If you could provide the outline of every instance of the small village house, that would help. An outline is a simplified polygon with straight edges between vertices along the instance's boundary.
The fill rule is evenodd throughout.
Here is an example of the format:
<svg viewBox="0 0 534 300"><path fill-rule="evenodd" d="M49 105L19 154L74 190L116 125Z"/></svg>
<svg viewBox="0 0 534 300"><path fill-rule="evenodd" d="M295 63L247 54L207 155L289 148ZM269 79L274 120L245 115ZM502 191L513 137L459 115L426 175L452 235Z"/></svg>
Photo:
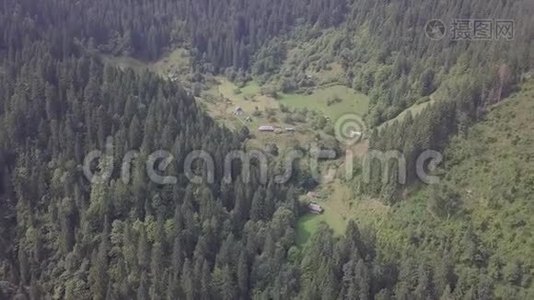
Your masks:
<svg viewBox="0 0 534 300"><path fill-rule="evenodd" d="M267 125L263 125L259 127L258 130L264 132L274 132L275 128L273 126Z"/></svg>
<svg viewBox="0 0 534 300"><path fill-rule="evenodd" d="M324 212L324 209L319 205L315 203L311 203L309 204L308 205L308 209L311 213L320 214Z"/></svg>

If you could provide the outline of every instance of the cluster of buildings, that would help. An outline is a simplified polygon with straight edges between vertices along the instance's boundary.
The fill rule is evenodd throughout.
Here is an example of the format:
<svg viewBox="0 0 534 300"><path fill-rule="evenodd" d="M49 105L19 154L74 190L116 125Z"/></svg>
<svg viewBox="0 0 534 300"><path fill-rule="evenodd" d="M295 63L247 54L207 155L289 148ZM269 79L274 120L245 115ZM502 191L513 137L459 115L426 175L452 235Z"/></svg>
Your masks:
<svg viewBox="0 0 534 300"><path fill-rule="evenodd" d="M276 133L289 132L294 132L295 130L295 128L291 127L284 127L286 128L277 127L269 125L263 125L258 128L258 130L261 132L272 132Z"/></svg>
<svg viewBox="0 0 534 300"><path fill-rule="evenodd" d="M268 125L261 125L263 126L259 126L258 131L263 132L283 133L284 132L294 132L297 130L293 127L286 127L284 128L276 126ZM233 115L237 116L241 116L245 115L245 112L243 108L239 106L236 106L233 111ZM250 122L252 121L251 117L247 116L245 120L245 121Z"/></svg>
<svg viewBox="0 0 534 300"><path fill-rule="evenodd" d="M258 131L263 132L283 133L284 132L294 132L297 130L293 127L288 127L282 128L277 126L267 125L263 125L258 128ZM238 106L234 108L233 113L235 116L242 116L246 113L245 112L240 106ZM247 116L245 120L249 122L253 121L252 120L250 116Z"/></svg>

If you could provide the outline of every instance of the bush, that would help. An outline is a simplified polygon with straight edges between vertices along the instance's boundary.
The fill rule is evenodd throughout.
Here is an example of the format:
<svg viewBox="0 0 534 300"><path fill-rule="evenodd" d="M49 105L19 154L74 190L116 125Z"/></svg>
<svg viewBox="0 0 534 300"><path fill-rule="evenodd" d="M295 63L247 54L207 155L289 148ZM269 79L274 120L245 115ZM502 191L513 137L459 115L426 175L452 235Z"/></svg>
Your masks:
<svg viewBox="0 0 534 300"><path fill-rule="evenodd" d="M253 116L258 117L262 115L261 111L258 109L258 108L257 106L252 114Z"/></svg>
<svg viewBox="0 0 534 300"><path fill-rule="evenodd" d="M265 151L268 153L272 155L277 156L279 155L279 149L277 145L273 143L270 143L265 145Z"/></svg>
<svg viewBox="0 0 534 300"><path fill-rule="evenodd" d="M280 90L284 93L288 93L296 90L297 88L297 86L295 82L291 79L282 79L281 83L280 84Z"/></svg>
<svg viewBox="0 0 534 300"><path fill-rule="evenodd" d="M323 131L327 134L333 136L335 135L335 130L333 125L331 124L329 124L325 126Z"/></svg>
<svg viewBox="0 0 534 300"><path fill-rule="evenodd" d="M294 121L291 115L292 114L286 114L283 119L284 122L290 124L294 124Z"/></svg>
<svg viewBox="0 0 534 300"><path fill-rule="evenodd" d="M313 129L318 130L320 130L324 129L327 123L327 121L325 117L324 116L320 116L315 118L312 125Z"/></svg>
<svg viewBox="0 0 534 300"><path fill-rule="evenodd" d="M306 114L301 113L303 112L299 112L294 114L290 117L296 122L298 122L302 123L306 121Z"/></svg>
<svg viewBox="0 0 534 300"><path fill-rule="evenodd" d="M265 110L266 114L268 117L272 117L276 115L276 110L272 108L266 108Z"/></svg>
<svg viewBox="0 0 534 300"><path fill-rule="evenodd" d="M195 82L192 87L192 92L195 97L199 97L200 96L203 89L203 85L201 83L197 82Z"/></svg>
<svg viewBox="0 0 534 300"><path fill-rule="evenodd" d="M342 102L342 99L336 95L335 96L327 100L327 106L332 106L330 105L336 104Z"/></svg>
<svg viewBox="0 0 534 300"><path fill-rule="evenodd" d="M263 86L260 91L262 95L266 95L275 98L275 99L278 98L278 93L276 89L272 86Z"/></svg>

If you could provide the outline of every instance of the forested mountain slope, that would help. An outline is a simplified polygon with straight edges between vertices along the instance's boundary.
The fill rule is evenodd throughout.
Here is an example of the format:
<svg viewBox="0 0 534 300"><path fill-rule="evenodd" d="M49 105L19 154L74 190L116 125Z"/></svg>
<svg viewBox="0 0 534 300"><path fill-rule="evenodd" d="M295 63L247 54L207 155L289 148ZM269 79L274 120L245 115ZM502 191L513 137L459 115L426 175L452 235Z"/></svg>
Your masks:
<svg viewBox="0 0 534 300"><path fill-rule="evenodd" d="M149 73L139 76L134 73L104 67L97 61L84 56L53 61L48 52L37 50L30 57L22 57L19 71L1 76L0 83L4 95L1 121L2 169L1 221L2 239L2 298L10 298L16 294L34 299L51 298L82 299L182 298L193 299L198 297L231 299L240 296L247 298L259 280L270 286L271 278L251 280L251 272L264 264L263 259L275 260L275 252L282 257L294 243L295 194L286 187L269 183L261 184L254 179L245 185L239 176L230 184L222 184L222 163L225 155L233 149L239 149L241 140L216 124L196 108L195 100L174 84ZM213 184L190 185L183 173L183 161L190 151L200 149L212 155L217 164ZM177 176L178 183L173 185L159 185L148 179L144 164L148 155L159 149L170 151L175 159L166 171ZM90 183L82 171L85 156L93 150L106 151L96 170L107 171L110 163L115 166L111 174L102 181ZM120 166L130 150L137 150L140 156L133 161L131 176L124 181ZM107 147L107 138L111 136L112 150ZM283 285L296 283L284 280ZM288 287L288 293L297 291Z"/></svg>
<svg viewBox="0 0 534 300"><path fill-rule="evenodd" d="M521 90L494 107L480 123L474 126L463 136L457 136L451 142L444 155L441 183L425 187L410 197L391 212L380 231L380 249L389 249L385 256L395 260L401 255L405 268L414 268L415 261L436 262L441 256L444 260L453 261L457 288L466 291L466 297L485 298L528 299L533 298L532 281L534 262L531 254L534 247L533 189L534 125L534 80L521 85ZM434 272L433 276L442 276Z"/></svg>

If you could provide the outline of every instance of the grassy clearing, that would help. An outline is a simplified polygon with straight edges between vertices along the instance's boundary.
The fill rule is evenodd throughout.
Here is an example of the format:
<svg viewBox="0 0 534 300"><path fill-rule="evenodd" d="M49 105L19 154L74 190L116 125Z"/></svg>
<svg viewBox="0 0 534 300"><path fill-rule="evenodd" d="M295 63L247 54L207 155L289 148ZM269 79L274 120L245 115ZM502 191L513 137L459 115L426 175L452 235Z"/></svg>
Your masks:
<svg viewBox="0 0 534 300"><path fill-rule="evenodd" d="M228 103L211 103L212 111L223 109L231 122L225 122L225 124L233 128L242 123L241 121L236 122L235 117L231 114L233 109L240 106L247 114L251 114L257 110L262 111L269 110L280 111L280 104L293 109L305 109L315 111L321 115L327 116L334 120L344 114L349 113L363 115L368 111L369 100L367 96L356 92L345 86L339 85L317 88L310 95L300 94L281 94L280 99L275 99L269 96L261 95L261 88L257 82L252 81L243 87L239 87L224 77L216 77L218 84L210 88L208 93L216 97L223 97L230 100ZM284 123L279 114L273 118L254 117L250 127L256 127L263 124L268 124L293 127L295 125ZM331 101L337 98L337 101Z"/></svg>
<svg viewBox="0 0 534 300"><path fill-rule="evenodd" d="M323 222L330 226L334 231L334 233L339 235L344 234L348 222L352 219L359 225L364 227L371 226L376 226L384 221L387 217L389 213L389 208L376 199L364 199L355 194L351 188L351 185L336 178L333 182L322 184L317 191L324 198L317 200L313 200L324 208L324 213L320 215L310 214L306 214L299 219L297 230L297 240L299 245L303 245L318 227L319 224Z"/></svg>
<svg viewBox="0 0 534 300"><path fill-rule="evenodd" d="M331 227L336 235L342 235L344 232L347 224L345 220L339 218L339 215L334 211L330 210L326 208L323 214L317 215L308 213L300 218L297 225L297 244L302 245L306 243L311 236L317 229L319 225L324 222Z"/></svg>
<svg viewBox="0 0 534 300"><path fill-rule="evenodd" d="M212 117L231 129L236 129L246 126L255 137L248 142L247 147L262 148L266 143L275 144L281 149L297 144L306 145L315 140L316 134L325 135L322 131L314 130L309 122L314 118L309 115L314 114L318 116L327 115L333 119L345 112L363 113L369 103L366 97L360 97L361 101L355 102L353 96L357 94L342 86L335 86L319 89L310 96L296 95L283 95L281 100L261 94L261 86L255 81L248 82L244 87L239 87L224 77L220 76L215 78L217 83L213 85L205 92L200 101ZM293 133L276 134L259 132L257 128L262 125L270 125L282 128L292 127L297 130ZM287 114L294 115L294 110L302 111L305 107L308 112L306 121L293 122L287 120ZM337 95L341 101L328 106L325 100L320 103L310 103L316 102L320 99L330 99ZM233 113L238 106L244 111L243 115L237 116ZM293 111L289 113L283 113L281 109L281 103Z"/></svg>
<svg viewBox="0 0 534 300"><path fill-rule="evenodd" d="M378 129L381 129L386 126L392 124L396 121L400 121L399 122L403 121L407 114L411 113L413 117L417 116L420 113L426 108L431 105L435 102L434 96L431 95L428 101L421 103L415 104L401 112L399 115L392 119L385 122L379 126L378 125Z"/></svg>
<svg viewBox="0 0 534 300"><path fill-rule="evenodd" d="M245 87L239 88L223 76L215 78L218 84L212 87L201 97L200 101L205 103L208 112L211 116L220 121L229 128L236 129L246 125L253 132L260 126L266 124L278 124L284 126L275 116L267 117L266 110L279 111L279 104L275 99L263 96L259 93L260 88L258 84L254 82L249 83ZM239 116L234 115L236 107L240 107L244 113ZM205 100L216 98L215 102L209 102ZM261 115L253 115L255 111L261 112ZM251 121L246 121L246 117L250 117Z"/></svg>
<svg viewBox="0 0 534 300"><path fill-rule="evenodd" d="M369 98L365 95L357 92L343 85L333 85L335 86L317 88L311 95L299 94L282 94L280 101L280 103L290 107L299 108L305 108L318 111L323 113L327 116L334 120L342 115L346 113L353 113L363 115L368 112ZM328 102L334 98L339 98L340 102L329 104Z"/></svg>
<svg viewBox="0 0 534 300"><path fill-rule="evenodd" d="M155 62L149 62L130 57L122 56L101 55L106 64L111 64L122 69L130 68L137 72L151 71L165 77L169 77L169 74L174 73L178 75L185 75L189 73L190 67L190 55L187 49L179 48L167 54L162 58Z"/></svg>
<svg viewBox="0 0 534 300"><path fill-rule="evenodd" d="M414 118L425 109L429 106L433 105L436 101L441 100L446 100L448 96L447 88L448 89L447 83L445 83L433 93L427 97L420 98L416 103L402 111L399 115L392 119L385 122L378 127L378 129L382 129L384 126L393 124L396 120L400 122L403 121L407 114L410 113Z"/></svg>
<svg viewBox="0 0 534 300"><path fill-rule="evenodd" d="M163 76L167 76L172 73L179 75L184 75L190 73L190 55L188 49L178 48L164 56L164 57L151 65L151 70Z"/></svg>
<svg viewBox="0 0 534 300"><path fill-rule="evenodd" d="M269 97L265 97L260 94L260 86L255 82L250 82L244 87L240 88L224 77L216 77L216 80L220 83L214 88L212 88L211 93L220 95L230 100L232 108L239 106L247 113L251 113L258 108L258 110L263 111L266 109L279 109L279 103L274 99Z"/></svg>
<svg viewBox="0 0 534 300"><path fill-rule="evenodd" d="M299 245L303 245L315 231L321 223L325 223L331 227L336 235L340 235L344 234L350 214L347 213L351 210L349 204L352 197L349 196L350 192L346 186L340 184L336 181L335 183L322 185L317 191L323 198L312 200L322 206L325 211L321 214L313 214L309 213L302 216L299 220L297 226L297 242Z"/></svg>

